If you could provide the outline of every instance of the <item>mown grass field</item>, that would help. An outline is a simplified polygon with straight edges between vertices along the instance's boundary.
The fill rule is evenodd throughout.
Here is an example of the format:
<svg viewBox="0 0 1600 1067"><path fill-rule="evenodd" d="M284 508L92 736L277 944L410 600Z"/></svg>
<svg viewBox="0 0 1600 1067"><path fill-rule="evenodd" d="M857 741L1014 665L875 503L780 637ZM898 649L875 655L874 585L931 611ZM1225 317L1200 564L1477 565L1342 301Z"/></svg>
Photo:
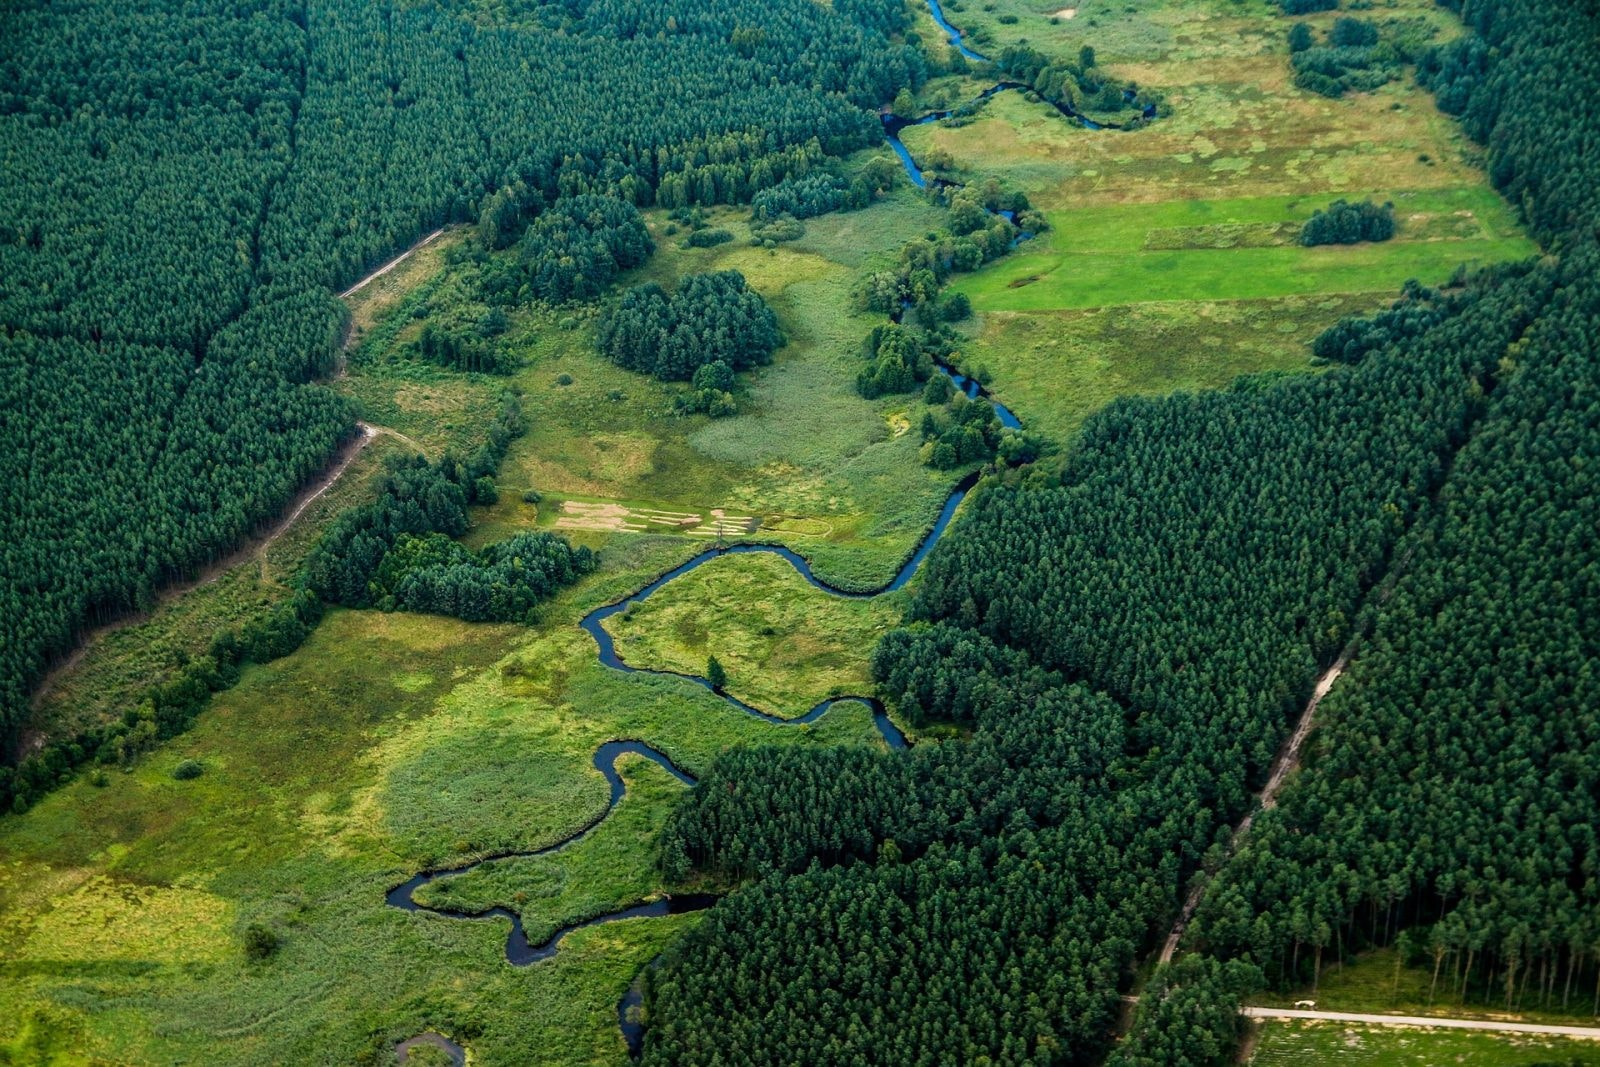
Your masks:
<svg viewBox="0 0 1600 1067"><path fill-rule="evenodd" d="M958 286L984 311L1028 311L1081 308L1146 302L1252 300L1297 295L1396 291L1410 278L1438 286L1460 265L1526 257L1537 250L1532 242L1518 234L1507 204L1487 189L1352 194L1352 198L1394 203L1401 228L1390 242L1305 248L1294 242L1300 224L1334 196L1281 196L1189 201L1156 206L1118 205L1057 209L1048 213L1052 229Z"/></svg>
<svg viewBox="0 0 1600 1067"><path fill-rule="evenodd" d="M1356 1024L1292 1021L1269 1021L1261 1029L1254 1050L1247 1062L1254 1067L1325 1067L1436 1067L1447 1064L1462 1067L1589 1067L1600 1063L1600 1043L1542 1036L1367 1026Z"/></svg>

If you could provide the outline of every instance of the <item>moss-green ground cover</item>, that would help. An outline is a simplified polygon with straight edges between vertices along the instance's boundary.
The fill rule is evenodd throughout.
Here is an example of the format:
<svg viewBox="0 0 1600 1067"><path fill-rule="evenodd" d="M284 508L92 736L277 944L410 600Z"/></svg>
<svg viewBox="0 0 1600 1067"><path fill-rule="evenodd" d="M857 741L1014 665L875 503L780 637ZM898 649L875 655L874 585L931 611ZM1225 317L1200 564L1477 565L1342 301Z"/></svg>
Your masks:
<svg viewBox="0 0 1600 1067"><path fill-rule="evenodd" d="M1271 1021L1264 1025L1248 1062L1253 1067L1330 1067L1435 1067L1446 1064L1467 1067L1583 1067L1600 1064L1600 1043L1541 1036L1369 1026L1331 1022Z"/></svg>
<svg viewBox="0 0 1600 1067"><path fill-rule="evenodd" d="M874 689L867 668L872 644L899 621L903 603L894 595L858 601L836 597L807 584L788 562L772 554L723 556L663 586L651 598L608 621L618 652L627 664L704 676L708 657L714 655L727 671L727 692L769 713L792 718L803 714L820 701L836 695L870 695Z"/></svg>

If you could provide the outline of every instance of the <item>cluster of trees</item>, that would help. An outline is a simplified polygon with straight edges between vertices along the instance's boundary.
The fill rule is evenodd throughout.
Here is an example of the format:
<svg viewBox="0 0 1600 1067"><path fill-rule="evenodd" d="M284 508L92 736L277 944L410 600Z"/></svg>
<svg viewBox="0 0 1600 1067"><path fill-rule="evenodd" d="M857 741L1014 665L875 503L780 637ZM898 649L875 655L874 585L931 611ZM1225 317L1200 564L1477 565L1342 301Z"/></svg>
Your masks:
<svg viewBox="0 0 1600 1067"><path fill-rule="evenodd" d="M1483 392L1519 325L1461 293L1480 316L1439 326L1417 352L1376 351L1318 377L1249 381L1225 392L1120 401L1088 421L1058 480L1035 473L973 493L964 515L924 564L908 626L886 637L872 658L880 694L914 724L955 724L968 739L918 745L907 753L745 750L721 757L674 817L662 841L667 872L706 870L761 880L735 893L685 939L652 980L646 1062L691 1062L711 1047L728 1063L763 1059L871 1062L1089 1062L1103 1053L1120 986L1140 950L1159 944L1189 876L1220 850L1231 821L1243 813L1321 666L1335 659L1402 534L1440 484L1448 458L1481 413ZM1159 1019L1215 1006L1250 976L1222 967L1217 983L1174 979L1173 1004ZM1196 1016L1195 1040L1216 1034ZM1146 1059L1166 1052L1143 1039Z"/></svg>
<svg viewBox="0 0 1600 1067"><path fill-rule="evenodd" d="M349 406L309 381L333 366L343 332L342 307L329 295L423 234L476 214L492 246L501 244L545 204L596 192L634 203L735 201L881 138L875 104L927 76L918 52L890 39L905 28L906 9L891 0L858 0L824 7L807 0L669 2L647 8L619 0L544 5L515 24L492 25L446 5L374 5L351 0L233 0L200 8L90 1L70 9L34 4L7 14L8 53L0 79L0 197L8 207L0 232L0 399L17 417L6 425L7 505L0 512L0 731L9 740L27 713L29 686L84 626L148 605L153 588L204 566L274 514L355 430ZM529 258L534 278L553 260L551 291L561 294L603 263L589 233L541 235ZM440 358L471 360L446 341Z"/></svg>
<svg viewBox="0 0 1600 1067"><path fill-rule="evenodd" d="M1278 0L1279 5L1285 14L1293 16L1309 14L1338 9L1340 0Z"/></svg>
<svg viewBox="0 0 1600 1067"><path fill-rule="evenodd" d="M1354 203L1341 199L1333 202L1327 209L1318 209L1302 227L1299 237L1300 243L1305 246L1385 241L1392 237L1396 228L1392 201L1379 206L1369 199Z"/></svg>
<svg viewBox="0 0 1600 1067"><path fill-rule="evenodd" d="M1263 978L1257 968L1238 959L1224 963L1203 955L1187 955L1172 964L1159 965L1142 991L1129 1037L1115 1048L1106 1067L1220 1067L1235 1062L1234 1050L1247 1024L1238 1011L1241 998L1259 989Z"/></svg>
<svg viewBox="0 0 1600 1067"><path fill-rule="evenodd" d="M516 270L522 281L514 293L519 302L531 297L549 302L595 299L623 272L644 263L654 251L654 244L635 205L613 196L582 194L561 199L534 219L517 245Z"/></svg>
<svg viewBox="0 0 1600 1067"><path fill-rule="evenodd" d="M913 391L934 373L936 359L944 359L951 350L947 334L921 330L896 322L889 322L874 328L865 340L864 351L868 364L857 374L856 389L867 400L886 395Z"/></svg>
<svg viewBox="0 0 1600 1067"><path fill-rule="evenodd" d="M887 157L876 157L867 163L852 180L832 171L819 172L801 178L789 179L756 194L751 201L753 222L770 222L786 215L796 219L805 219L836 211L857 210L870 204L876 196L891 189L897 181L901 170Z"/></svg>
<svg viewBox="0 0 1600 1067"><path fill-rule="evenodd" d="M680 414L706 414L715 418L734 414L738 408L733 394L736 384L735 372L727 363L719 359L696 368L691 378L690 389L674 397L674 410Z"/></svg>
<svg viewBox="0 0 1600 1067"><path fill-rule="evenodd" d="M772 310L737 270L686 275L671 295L654 283L633 287L602 311L597 328L597 344L601 351L620 366L668 381L690 380L697 369L719 361L735 372L766 363L785 340Z"/></svg>
<svg viewBox="0 0 1600 1067"><path fill-rule="evenodd" d="M948 394L944 407L928 411L924 416L920 429L923 445L920 455L925 464L936 469L947 470L993 459L1006 434L991 404L984 400L971 400L959 390L935 387L924 392L925 399L932 401L942 392Z"/></svg>
<svg viewBox="0 0 1600 1067"><path fill-rule="evenodd" d="M425 324L416 342L416 351L424 360L457 370L508 375L517 365L514 356L502 347L491 343L507 329L507 317L497 308L492 308L471 327L463 329L460 324L449 324L431 321Z"/></svg>
<svg viewBox="0 0 1600 1067"><path fill-rule="evenodd" d="M961 187L951 191L946 229L914 239L901 248L895 268L869 273L855 291L855 302L864 309L897 314L906 306L922 308L938 300L942 286L954 272L970 272L1008 252L1023 232L1036 233L1047 227L1042 215L1033 211L1024 193L1005 193L993 178L979 185ZM941 317L952 320L966 316L955 304Z"/></svg>
<svg viewBox="0 0 1600 1067"><path fill-rule="evenodd" d="M997 61L998 69L1008 77L1029 86L1047 101L1070 114L1089 112L1109 115L1131 109L1141 115L1162 103L1159 95L1116 78L1098 67L1094 48L1086 44L1082 47L1076 60L1054 60L1028 45L1010 45L1002 51Z"/></svg>
<svg viewBox="0 0 1600 1067"><path fill-rule="evenodd" d="M733 233L725 228L717 227L706 227L692 231L684 241L685 246L691 248L708 248L733 241Z"/></svg>
<svg viewBox="0 0 1600 1067"><path fill-rule="evenodd" d="M521 533L473 552L444 534L401 535L385 555L374 576L378 607L452 616L468 621L535 621L537 604L596 568L596 556L586 547L574 548L565 538L543 531Z"/></svg>
<svg viewBox="0 0 1600 1067"><path fill-rule="evenodd" d="M1304 768L1273 810L1262 814L1237 857L1221 871L1191 929L1197 945L1218 956L1251 956L1272 982L1313 984L1328 961L1372 944L1398 944L1404 956L1431 971L1430 1000L1600 1013L1600 899L1595 828L1600 825L1600 690L1597 685L1600 531L1600 402L1594 388L1600 320L1600 257L1594 240L1600 211L1592 164L1600 123L1582 101L1600 82L1600 60L1588 43L1600 29L1594 12L1547 0L1516 5L1454 4L1476 32L1423 63L1423 77L1488 147L1489 173L1561 259L1476 279L1483 311L1454 309L1461 330L1485 315L1518 324L1499 365L1487 415L1458 455L1436 510L1418 530L1407 565L1350 670L1329 695ZM1369 329L1345 328L1336 344L1344 359L1371 360L1378 351L1416 351L1418 324L1438 315L1437 305L1382 317ZM1549 71L1563 70L1564 92L1549 92Z"/></svg>
<svg viewBox="0 0 1600 1067"><path fill-rule="evenodd" d="M1342 16L1334 22L1325 44L1317 45L1310 27L1303 23L1293 26L1289 35L1294 82L1300 88L1326 96L1337 98L1350 91L1370 91L1398 77L1401 64L1408 60L1407 50L1396 41L1380 42L1379 28L1373 22Z"/></svg>

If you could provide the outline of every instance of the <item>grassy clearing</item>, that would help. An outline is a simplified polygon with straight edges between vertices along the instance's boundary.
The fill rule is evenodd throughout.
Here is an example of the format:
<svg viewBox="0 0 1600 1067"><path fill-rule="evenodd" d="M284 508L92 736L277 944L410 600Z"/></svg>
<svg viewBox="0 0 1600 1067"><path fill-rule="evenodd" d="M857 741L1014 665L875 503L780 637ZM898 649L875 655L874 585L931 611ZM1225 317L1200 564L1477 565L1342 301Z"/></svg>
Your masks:
<svg viewBox="0 0 1600 1067"><path fill-rule="evenodd" d="M215 634L261 616L290 595L284 579L292 575L322 529L340 511L370 498L388 455L409 451L402 443L382 435L369 443L332 487L304 510L294 523L263 552L252 551L244 561L180 595L162 600L150 613L94 635L81 658L54 678L49 689L37 700L30 731L45 737L71 733L120 716L124 710L135 705L145 689L168 678L192 658L204 654Z"/></svg>
<svg viewBox="0 0 1600 1067"><path fill-rule="evenodd" d="M719 557L663 587L645 602L612 619L608 627L624 660L633 665L704 676L708 656L715 655L728 673L727 691L765 711L786 717L799 716L828 696L872 693L867 658L878 637L896 624L903 610L899 597L847 600L809 586L785 560L773 555Z"/></svg>
<svg viewBox="0 0 1600 1067"><path fill-rule="evenodd" d="M1600 1064L1600 1043L1525 1035L1365 1026L1357 1024L1273 1020L1263 1025L1249 1063L1255 1067L1276 1067L1280 1065L1338 1065L1344 1067L1432 1067L1447 1063L1467 1067L1582 1067Z"/></svg>
<svg viewBox="0 0 1600 1067"><path fill-rule="evenodd" d="M1350 962L1325 968L1316 991L1301 990L1281 995L1261 995L1252 1001L1266 1006L1291 1007L1296 999L1315 998L1319 1009L1363 1013L1389 1013L1511 1020L1557 1025L1595 1026L1596 1020L1592 1012L1596 992L1593 988L1571 990L1568 1011L1561 1010L1562 985L1557 981L1552 1002L1540 1009L1537 992L1525 993L1521 1006L1512 1012L1505 1011L1503 991L1483 997L1481 989L1462 999L1453 991L1449 965L1445 965L1435 987L1431 966L1398 966L1398 953L1392 947L1366 952Z"/></svg>
<svg viewBox="0 0 1600 1067"><path fill-rule="evenodd" d="M986 312L963 353L973 363L995 371L994 387L1026 425L1060 441L1069 441L1084 419L1118 397L1224 387L1242 373L1305 371L1310 365L1309 341L1341 317L1369 312L1390 302L1392 294L1334 294L1261 301L1147 303L1085 310L1032 313Z"/></svg>
<svg viewBox="0 0 1600 1067"><path fill-rule="evenodd" d="M1522 258L1537 251L1527 238L1486 236L1410 239L1404 225L1397 238L1383 243L1305 248L1293 243L1251 248L1239 242L1238 232L1252 226L1293 224L1328 200L1302 197L1259 201L1194 202L1154 212L1134 205L1051 212L1052 231L958 285L981 310L1035 311L1171 300L1238 300L1327 293L1395 292L1410 278L1441 285L1459 265ZM1453 194L1374 194L1375 201L1393 200L1402 219L1415 214L1420 228L1442 217L1423 210L1420 202L1468 202L1479 198L1461 190ZM1214 247L1161 247L1178 242L1195 245L1209 241Z"/></svg>
<svg viewBox="0 0 1600 1067"><path fill-rule="evenodd" d="M350 344L358 345L377 323L402 302L421 284L440 272L449 251L467 237L469 230L455 226L411 253L403 261L384 274L372 280L345 300L351 314Z"/></svg>
<svg viewBox="0 0 1600 1067"><path fill-rule="evenodd" d="M577 618L668 563L679 550L669 539L640 536L589 580L553 603L541 627L474 626L440 618L343 611L333 613L294 656L247 672L186 734L98 788L80 779L0 828L0 1045L54 1041L68 1057L126 1061L347 1063L430 1026L465 1038L483 1062L618 1062L624 1057L614 1005L635 974L691 916L610 925L573 934L555 958L523 971L503 963L504 924L459 922L387 908L382 893L417 869L505 848L533 849L557 841L605 810L608 788L590 763L595 746L613 736L646 739L691 772L702 772L720 749L738 743L877 743L868 712L850 705L811 726L781 729L759 722L689 683L624 676L600 667ZM613 826L527 872L527 885L507 883L508 896L526 892L530 924L563 925L613 903L665 891L643 847L679 787L651 766L623 765L631 787ZM251 922L266 923L284 938L279 955L264 964L244 961L238 935ZM185 757L205 765L200 778L176 782L170 772Z"/></svg>
<svg viewBox="0 0 1600 1067"><path fill-rule="evenodd" d="M369 420L400 430L433 451L470 448L501 387L522 389L530 425L501 468L502 501L482 514L474 541L492 540L533 524L551 524L562 499L627 501L653 510L708 513L715 508L759 519L763 534L793 545L835 583L865 587L885 582L931 523L950 488L950 476L922 468L912 436L896 432L916 403L905 397L866 402L853 391L861 341L881 317L849 310L849 291L862 270L893 256L909 233L934 226L939 214L907 188L864 210L809 221L804 239L771 250L749 246L745 209L717 210L708 221L736 233L735 241L708 249L687 248L663 212L648 213L660 251L622 284L655 281L671 287L686 273L737 268L773 306L790 341L771 365L748 376L739 416L721 420L672 415L672 398L682 388L621 370L597 354L592 341L593 308L525 309L514 314L508 337L523 366L508 379L453 373L409 359L404 346L422 326L409 311L422 300L444 299L452 284L447 271L401 302L356 354L344 387ZM537 510L520 500L527 488L550 496ZM597 547L627 535L579 537Z"/></svg>

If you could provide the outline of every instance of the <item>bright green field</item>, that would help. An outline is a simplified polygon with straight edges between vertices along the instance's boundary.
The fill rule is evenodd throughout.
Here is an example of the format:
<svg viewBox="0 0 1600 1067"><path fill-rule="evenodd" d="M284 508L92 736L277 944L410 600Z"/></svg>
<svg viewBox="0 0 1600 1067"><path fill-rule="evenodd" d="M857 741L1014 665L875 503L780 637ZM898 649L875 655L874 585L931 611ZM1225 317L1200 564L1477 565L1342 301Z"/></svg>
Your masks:
<svg viewBox="0 0 1600 1067"><path fill-rule="evenodd" d="M1173 113L1136 132L1084 130L1018 92L999 93L968 124L912 126L902 136L918 158L943 157L945 176L968 182L993 174L1026 192L1052 226L1004 259L954 283L978 309L963 356L992 373L994 388L1029 427L1067 443L1085 418L1117 396L1222 387L1242 373L1309 370L1308 342L1344 315L1369 313L1387 304L1407 279L1442 284L1462 265L1526 257L1536 251L1478 167L1480 152L1409 78L1337 101L1303 92L1290 85L1285 19L1267 2L1126 4L1086 0L1068 20L1054 0L969 0L946 8L955 25L972 28L983 51L1020 40L1065 57L1092 42L1102 65L1165 94ZM1385 244L1306 249L1295 243L1301 221L1336 198L1393 200L1400 232ZM1395 0L1374 13L1429 19L1446 35L1456 32L1431 2Z"/></svg>
<svg viewBox="0 0 1600 1067"><path fill-rule="evenodd" d="M1439 285L1461 264L1522 258L1536 253L1536 245L1516 234L1505 203L1486 189L1367 195L1379 203L1392 199L1401 222L1400 234L1388 242L1343 246L1203 247L1233 244L1253 224L1302 221L1334 197L1268 197L1218 201L1188 201L1158 205L1109 205L1050 211L1052 231L1022 246L1016 254L956 285L983 311L1028 311L1082 308L1139 302L1251 300L1284 296L1398 290L1408 278ZM1472 236L1408 240L1408 218L1417 230L1433 218L1470 212ZM1187 240L1201 247L1149 248Z"/></svg>
<svg viewBox="0 0 1600 1067"><path fill-rule="evenodd" d="M1365 1026L1358 1024L1289 1021L1265 1023L1248 1063L1255 1067L1436 1067L1451 1065L1462 1067L1589 1067L1600 1064L1600 1043L1539 1036Z"/></svg>

